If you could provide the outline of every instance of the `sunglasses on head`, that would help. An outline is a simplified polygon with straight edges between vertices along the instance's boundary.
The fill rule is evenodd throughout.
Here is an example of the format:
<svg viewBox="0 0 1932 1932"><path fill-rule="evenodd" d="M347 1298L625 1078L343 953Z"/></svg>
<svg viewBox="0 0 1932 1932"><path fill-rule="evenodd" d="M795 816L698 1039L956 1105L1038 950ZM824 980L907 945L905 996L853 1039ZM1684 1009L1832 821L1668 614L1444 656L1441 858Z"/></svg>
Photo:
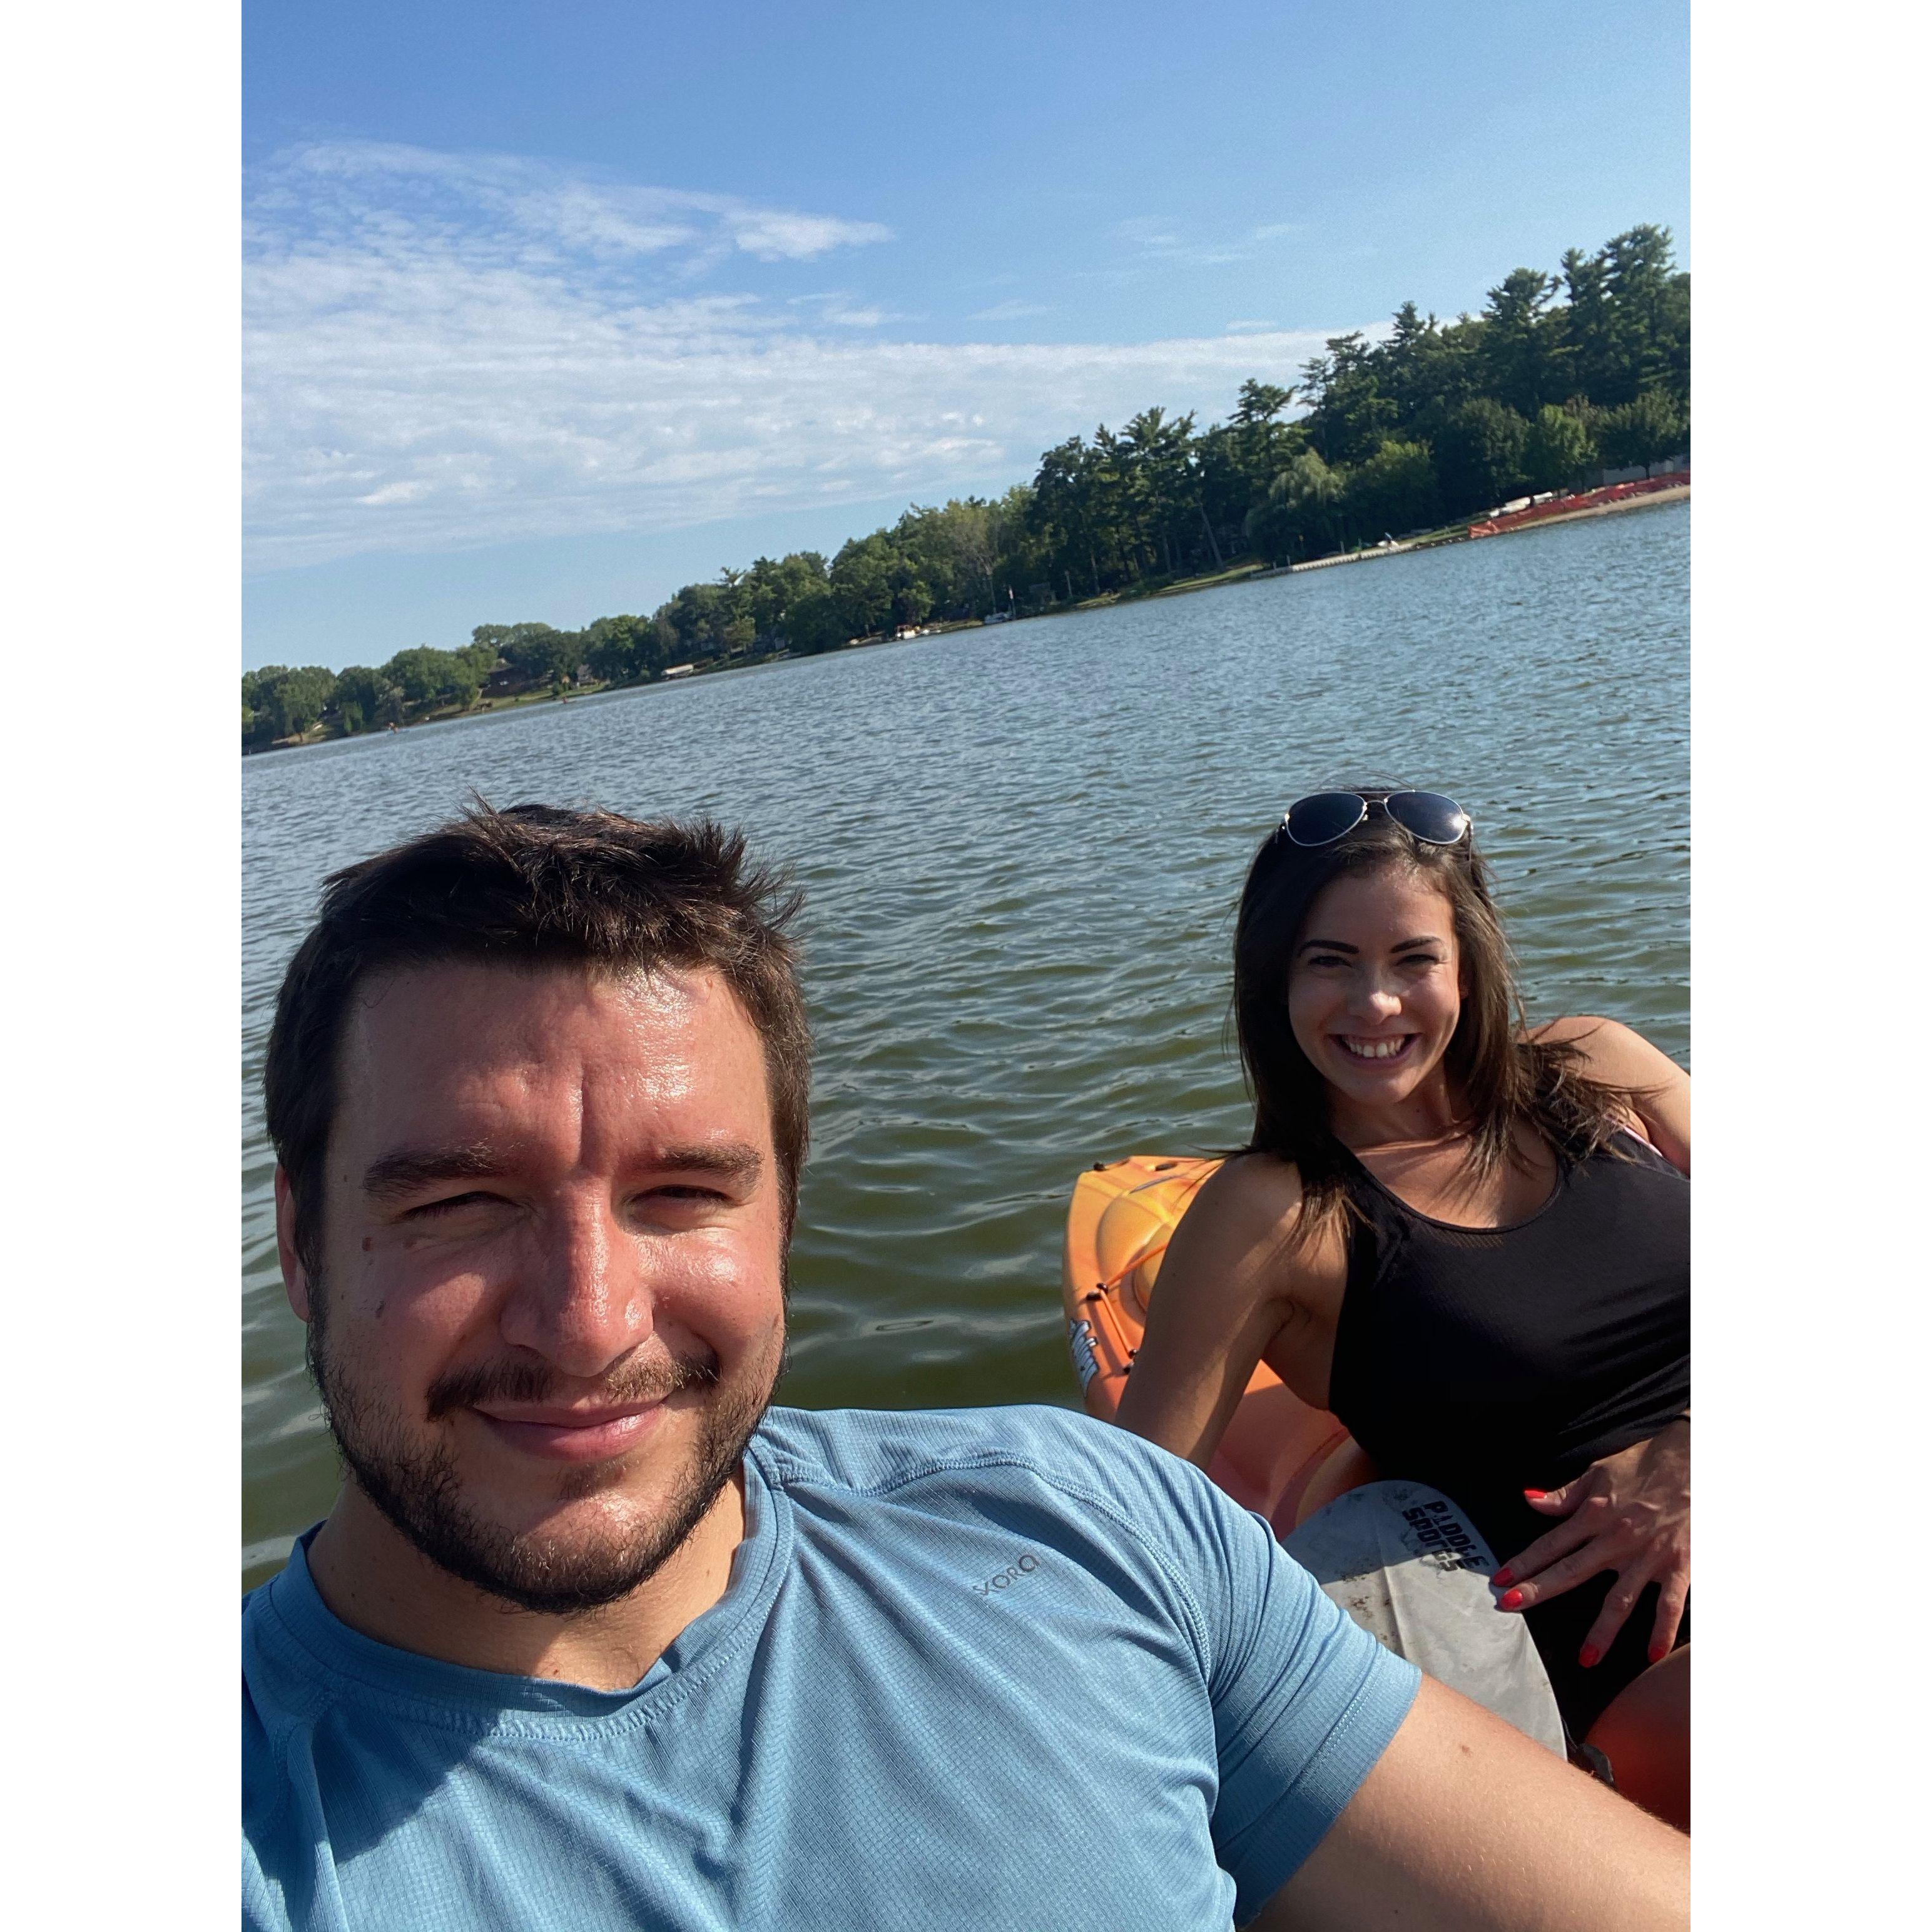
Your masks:
<svg viewBox="0 0 1932 1932"><path fill-rule="evenodd" d="M1337 842L1359 826L1378 807L1422 844L1453 846L1468 834L1472 820L1455 800L1435 792L1405 790L1367 796L1352 790L1324 791L1306 796L1292 804L1283 814L1280 830L1292 843L1303 848L1318 848Z"/></svg>

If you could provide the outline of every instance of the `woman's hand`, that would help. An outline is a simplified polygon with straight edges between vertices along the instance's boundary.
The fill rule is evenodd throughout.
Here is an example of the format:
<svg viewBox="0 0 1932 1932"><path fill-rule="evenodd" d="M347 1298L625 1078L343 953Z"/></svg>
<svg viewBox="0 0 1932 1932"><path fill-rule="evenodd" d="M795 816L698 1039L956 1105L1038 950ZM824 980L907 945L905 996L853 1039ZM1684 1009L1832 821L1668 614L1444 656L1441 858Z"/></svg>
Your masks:
<svg viewBox="0 0 1932 1932"><path fill-rule="evenodd" d="M1498 1606L1510 1611L1528 1610L1609 1569L1618 1576L1582 1647L1579 1660L1586 1668L1599 1662L1649 1582L1660 1584L1660 1600L1648 1650L1652 1662L1661 1661L1673 1646L1690 1590L1690 1425L1688 1418L1666 1426L1657 1436L1599 1460L1577 1479L1553 1492L1524 1492L1532 1508L1564 1520L1498 1571L1493 1581L1506 1587Z"/></svg>

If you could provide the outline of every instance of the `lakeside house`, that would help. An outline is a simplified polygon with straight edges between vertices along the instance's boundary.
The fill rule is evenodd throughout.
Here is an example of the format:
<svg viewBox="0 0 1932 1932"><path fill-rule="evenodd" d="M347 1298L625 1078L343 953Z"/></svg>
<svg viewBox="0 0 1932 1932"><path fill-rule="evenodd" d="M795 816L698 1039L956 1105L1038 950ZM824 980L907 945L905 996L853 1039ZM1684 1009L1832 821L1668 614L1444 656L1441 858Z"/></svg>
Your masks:
<svg viewBox="0 0 1932 1932"><path fill-rule="evenodd" d="M668 668L662 674L665 680L694 674L696 668L694 664L688 662L682 664Z"/></svg>

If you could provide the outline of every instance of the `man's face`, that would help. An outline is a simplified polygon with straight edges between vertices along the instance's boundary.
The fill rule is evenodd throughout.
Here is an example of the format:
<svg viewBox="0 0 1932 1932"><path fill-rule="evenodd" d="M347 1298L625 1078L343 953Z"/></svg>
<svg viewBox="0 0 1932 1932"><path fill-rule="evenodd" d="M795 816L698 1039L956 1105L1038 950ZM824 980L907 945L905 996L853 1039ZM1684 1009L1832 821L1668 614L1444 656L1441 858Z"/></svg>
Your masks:
<svg viewBox="0 0 1932 1932"><path fill-rule="evenodd" d="M449 1571L528 1609L560 1612L612 1600L642 1582L684 1539L730 1479L777 1378L784 1336L782 1211L761 1042L738 1001L712 970L625 975L452 964L376 976L358 991L340 1046L338 1107L327 1150L320 1280L310 1279L292 1252L292 1204L278 1177L284 1267L336 1437L359 1486L411 1543Z"/></svg>

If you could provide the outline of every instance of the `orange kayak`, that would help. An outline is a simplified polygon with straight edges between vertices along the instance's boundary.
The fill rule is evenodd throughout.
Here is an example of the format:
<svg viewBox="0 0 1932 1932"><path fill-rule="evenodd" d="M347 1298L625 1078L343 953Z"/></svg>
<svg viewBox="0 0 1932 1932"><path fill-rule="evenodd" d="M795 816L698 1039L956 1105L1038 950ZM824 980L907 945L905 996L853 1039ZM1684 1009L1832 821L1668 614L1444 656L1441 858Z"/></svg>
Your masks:
<svg viewBox="0 0 1932 1932"><path fill-rule="evenodd" d="M1096 1166L1076 1180L1068 1219L1063 1264L1063 1296L1071 1352L1088 1413L1108 1421L1114 1418L1141 1340L1149 1304L1168 1241L1197 1191L1220 1163L1210 1160L1138 1155ZM1282 1536L1342 1492L1376 1479L1376 1470L1335 1416L1303 1402L1264 1364L1257 1366L1208 1469L1210 1477L1240 1503L1263 1514Z"/></svg>

